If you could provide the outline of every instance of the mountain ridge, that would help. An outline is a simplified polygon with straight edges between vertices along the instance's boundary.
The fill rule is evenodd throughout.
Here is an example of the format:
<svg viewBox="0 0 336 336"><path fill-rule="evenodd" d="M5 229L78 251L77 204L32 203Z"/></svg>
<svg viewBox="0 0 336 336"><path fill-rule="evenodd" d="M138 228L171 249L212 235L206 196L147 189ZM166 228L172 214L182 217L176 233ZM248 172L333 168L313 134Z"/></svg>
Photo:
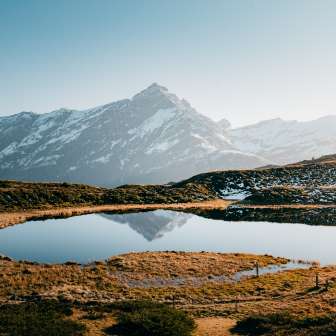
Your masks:
<svg viewBox="0 0 336 336"><path fill-rule="evenodd" d="M31 112L21 112L15 115L0 118L0 178L34 181L62 181L112 186L129 183L164 183L181 180L206 171L218 170L243 169L287 164L331 153L336 152L336 136L333 131L336 127L336 116L328 116L307 122L288 121L277 118L238 128L232 128L226 118L216 122L196 111L186 99L181 99L163 86L155 82L129 99L124 99L83 110L62 108L43 114Z"/></svg>
<svg viewBox="0 0 336 336"><path fill-rule="evenodd" d="M336 116L329 115L308 121L286 120L279 118L262 121L251 125L229 130L230 137L233 144L242 151L247 151L266 158L276 164L287 164L298 161L330 154L336 152Z"/></svg>
<svg viewBox="0 0 336 336"><path fill-rule="evenodd" d="M0 179L18 179L44 181L61 181L91 183L102 185L116 185L126 183L161 183L188 177L193 174L217 168L233 168L253 167L269 162L254 154L245 153L235 148L217 123L196 111L186 100L178 98L164 87L155 83L129 99L125 99L80 111L62 108L42 115L26 112L0 119Z"/></svg>

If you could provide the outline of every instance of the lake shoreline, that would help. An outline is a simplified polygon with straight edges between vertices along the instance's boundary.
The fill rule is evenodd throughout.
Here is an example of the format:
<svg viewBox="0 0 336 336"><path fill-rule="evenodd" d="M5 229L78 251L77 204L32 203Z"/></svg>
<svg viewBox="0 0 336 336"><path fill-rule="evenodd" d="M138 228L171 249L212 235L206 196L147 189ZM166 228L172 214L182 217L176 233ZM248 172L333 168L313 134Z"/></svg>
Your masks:
<svg viewBox="0 0 336 336"><path fill-rule="evenodd" d="M92 206L88 205L68 207L60 207L41 209L31 209L23 211L8 211L0 212L0 229L10 226L23 223L30 220L40 220L54 218L63 218L82 215L106 212L116 213L123 212L141 211L162 210L184 211L191 210L197 211L198 210L225 210L229 208L234 209L252 209L261 210L266 209L274 210L279 209L283 210L290 209L304 210L315 209L336 209L336 204L276 204L264 205L242 204L234 200L215 199L215 200L196 202L177 203L165 204L124 204L96 205Z"/></svg>
<svg viewBox="0 0 336 336"><path fill-rule="evenodd" d="M30 220L40 220L52 218L62 218L82 215L106 212L123 212L159 210L171 210L175 211L192 210L224 210L230 207L234 209L255 209L259 210L268 209L296 209L300 210L313 209L336 209L336 204L284 204L262 205L242 204L232 200L215 199L217 200L197 202L178 203L166 204L118 204L91 206L58 207L43 209L31 209L24 211L10 211L0 212L0 229L10 226L23 223Z"/></svg>
<svg viewBox="0 0 336 336"><path fill-rule="evenodd" d="M217 200L198 202L177 203L171 204L117 204L93 206L88 206L62 207L63 208L58 207L46 209L30 209L26 211L16 211L0 212L0 228L4 228L9 226L23 223L30 220L40 220L52 218L68 217L105 212L129 212L134 211L161 210L173 210L204 209L225 209L233 203L232 201L217 199Z"/></svg>

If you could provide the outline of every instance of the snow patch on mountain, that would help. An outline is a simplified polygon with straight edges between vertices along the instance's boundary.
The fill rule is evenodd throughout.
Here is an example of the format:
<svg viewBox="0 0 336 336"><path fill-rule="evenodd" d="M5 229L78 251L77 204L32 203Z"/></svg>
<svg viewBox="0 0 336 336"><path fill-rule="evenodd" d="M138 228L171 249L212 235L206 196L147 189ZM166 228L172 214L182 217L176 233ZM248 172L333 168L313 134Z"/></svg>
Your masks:
<svg viewBox="0 0 336 336"><path fill-rule="evenodd" d="M131 99L126 99L81 111L64 108L42 115L27 112L0 119L0 178L10 178L44 180L54 180L112 185L128 183L162 183L174 180L179 180L204 171L219 169L249 168L271 163L257 155L246 153L238 148L232 143L229 133L214 121L200 114L186 101L169 92L166 88L154 83Z"/></svg>
<svg viewBox="0 0 336 336"><path fill-rule="evenodd" d="M15 151L17 147L17 143L15 142L13 142L0 152L0 159L7 155L13 154Z"/></svg>
<svg viewBox="0 0 336 336"><path fill-rule="evenodd" d="M173 140L166 141L159 143L158 143L150 147L149 148L149 149L145 151L146 154L150 154L154 152L155 152L159 153L164 152L170 149L179 143L179 139L175 139Z"/></svg>
<svg viewBox="0 0 336 336"><path fill-rule="evenodd" d="M128 134L134 135L137 137L143 137L150 132L152 132L158 129L164 125L172 119L176 114L176 108L170 108L166 109L160 109L152 116L143 122L139 127L132 129L128 131Z"/></svg>

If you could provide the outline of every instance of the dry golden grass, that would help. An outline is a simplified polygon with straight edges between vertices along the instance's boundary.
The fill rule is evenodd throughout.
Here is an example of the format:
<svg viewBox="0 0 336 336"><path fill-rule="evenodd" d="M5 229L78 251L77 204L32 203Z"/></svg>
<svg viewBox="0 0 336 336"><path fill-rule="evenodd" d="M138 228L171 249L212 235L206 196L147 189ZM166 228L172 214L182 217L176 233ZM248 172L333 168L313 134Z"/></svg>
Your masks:
<svg viewBox="0 0 336 336"><path fill-rule="evenodd" d="M229 336L233 335L230 331L231 328L235 325L236 321L232 319L217 317L205 317L207 318L202 318L196 319L197 329L195 335L196 336Z"/></svg>
<svg viewBox="0 0 336 336"><path fill-rule="evenodd" d="M261 268L271 264L284 264L289 261L284 258L277 258L267 255L261 256L257 256L253 254L229 253L225 254L221 253L207 252L192 253L186 252L146 252L142 253L130 253L113 257L108 260L108 265L111 272L118 272L129 278L138 280L154 278L158 277L162 279L173 279L177 277L181 277L185 278L192 277L200 278L210 276L221 276L219 275L231 276L240 271L248 269L254 269L256 260Z"/></svg>
<svg viewBox="0 0 336 336"><path fill-rule="evenodd" d="M125 300L134 300L149 299L170 304L175 303L177 308L186 310L196 317L222 317L218 319L197 320L199 327L197 336L204 336L207 331L209 336L219 336L219 329L225 330L225 319L237 320L252 313L269 313L286 310L297 316L316 315L336 312L336 266L324 267L315 266L309 269L300 269L253 277L244 278L237 282L214 280L213 275L231 275L238 271L254 268L254 263L258 262L260 266L285 263L286 259L246 254L236 254L169 252L153 252L149 253L132 253L110 258L108 262L98 262L83 267L77 264L45 265L26 262L18 262L5 258L0 258L0 302L10 302L24 300L34 297L65 299L82 303L93 302L99 304ZM89 325L90 335L101 335L101 330L105 325L113 323L113 316L109 315L100 320L85 320L85 324ZM178 277L187 278L191 277L197 281L158 286L141 281L155 278L166 279L174 279ZM316 273L319 277L319 286L315 287ZM136 286L129 285L135 280ZM205 281L197 282L200 277ZM78 312L78 317L85 312Z"/></svg>
<svg viewBox="0 0 336 336"><path fill-rule="evenodd" d="M112 302L116 300L151 299L161 302L171 303L175 301L176 305L190 311L196 315L219 315L234 318L254 312L263 311L266 307L269 312L281 309L288 309L297 313L322 310L327 311L336 310L336 267L316 268L309 270L295 270L244 279L236 283L217 280L213 280L213 275L231 275L238 271L254 268L254 262L258 262L260 266L283 263L285 259L262 256L238 254L194 253L144 253L124 255L110 259L110 263L100 262L82 267L76 264L60 265L44 265L25 262L17 262L4 258L0 259L0 301L6 302L36 295L46 298L61 298L83 302ZM146 280L156 278L163 279L173 279L177 277L194 280L188 282L157 286L156 282L152 287ZM315 272L319 272L321 288L314 290ZM323 286L328 278L330 286L326 291ZM138 280L135 286L131 285L133 280ZM238 300L239 311L235 311Z"/></svg>
<svg viewBox="0 0 336 336"><path fill-rule="evenodd" d="M173 303L179 308L188 311L196 317L222 317L236 320L253 313L269 313L286 310L299 316L336 312L336 267L316 267L282 272L255 277L244 278L238 282L232 282L213 280L212 275L231 275L239 270L254 269L254 263L258 262L260 266L284 263L285 259L244 254L194 253L154 252L152 253L133 253L111 258L108 263L99 262L83 267L77 264L45 265L26 262L18 262L4 258L0 258L0 302L8 302L24 300L34 297L65 299L72 301L106 303L123 300L134 300L149 299L160 302ZM174 279L178 277L193 278L195 281L158 286L142 281L155 278L166 279ZM103 322L89 321L93 335L98 335ZM315 287L315 276L319 273L319 287ZM136 286L129 285L134 280L138 281ZM216 322L208 329L215 330ZM114 319L110 315L108 324ZM205 326L200 323L200 329ZM204 280L198 282L199 277ZM213 332L212 336L219 335Z"/></svg>
<svg viewBox="0 0 336 336"><path fill-rule="evenodd" d="M18 262L5 258L0 258L0 299L5 301L12 297L23 297L34 294L52 298L63 296L81 301L98 300L112 300L119 299L148 298L153 293L150 286L143 289L140 282L140 287L131 287L127 284L135 279L140 280L146 280L158 277L162 279L173 279L177 277L192 277L196 279L211 275L230 275L242 270L253 269L256 261L261 266L285 263L285 259L268 256L262 256L239 254L200 253L169 252L157 253L149 253L127 254L112 258L107 262L97 262L90 265L82 266L74 263L49 265L26 262ZM156 292L162 301L161 295L165 293L163 286ZM195 292L196 296L200 294ZM198 290L202 289L201 285Z"/></svg>

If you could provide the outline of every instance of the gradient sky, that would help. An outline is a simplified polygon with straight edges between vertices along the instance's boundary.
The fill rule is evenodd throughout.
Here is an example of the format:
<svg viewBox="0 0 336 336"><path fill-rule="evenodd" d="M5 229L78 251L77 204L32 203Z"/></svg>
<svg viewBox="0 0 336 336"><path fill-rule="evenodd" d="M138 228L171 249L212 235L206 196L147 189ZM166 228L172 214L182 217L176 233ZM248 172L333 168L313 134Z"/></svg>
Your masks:
<svg viewBox="0 0 336 336"><path fill-rule="evenodd" d="M0 115L8 115L25 110L43 113L62 107L82 109L129 97L154 82L164 85L179 96L187 99L198 111L214 119L227 118L236 126L273 118L309 120L328 114L336 114L336 1L330 0L119 0L0 0Z"/></svg>

